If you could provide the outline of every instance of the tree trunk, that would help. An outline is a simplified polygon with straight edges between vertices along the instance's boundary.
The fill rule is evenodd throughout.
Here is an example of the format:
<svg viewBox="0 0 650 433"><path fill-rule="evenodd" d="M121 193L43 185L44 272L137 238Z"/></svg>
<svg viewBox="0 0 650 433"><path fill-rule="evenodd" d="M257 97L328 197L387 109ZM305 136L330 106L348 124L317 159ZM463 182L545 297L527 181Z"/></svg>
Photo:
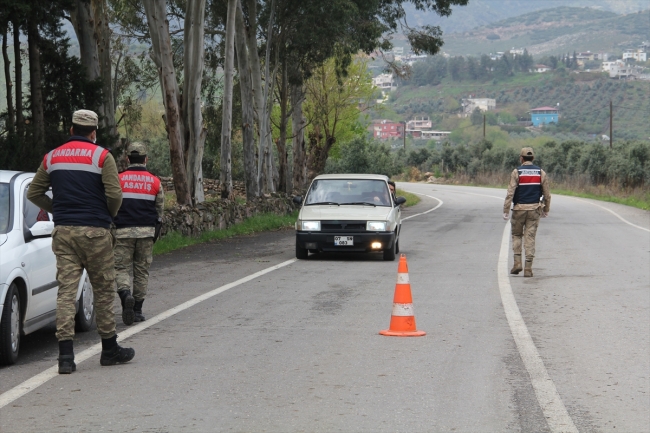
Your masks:
<svg viewBox="0 0 650 433"><path fill-rule="evenodd" d="M38 30L38 21L32 16L28 21L28 50L29 58L31 105L32 119L33 142L37 148L44 146L45 135L44 120L44 111L42 93L41 66L40 61L40 36Z"/></svg>
<svg viewBox="0 0 650 433"><path fill-rule="evenodd" d="M275 0L271 0L269 21L268 25L267 34L265 62L265 80L260 113L260 139L258 164L259 168L258 174L260 183L260 193L267 192L274 192L273 175L274 174L273 167L272 142L270 119L271 108L269 104L272 99L271 95L273 91L273 85L275 74L277 70L277 64L272 75L270 72L270 60L273 23Z"/></svg>
<svg viewBox="0 0 650 433"><path fill-rule="evenodd" d="M309 154L307 158L307 182L309 182L324 171L329 152L336 140L333 136L324 137L320 132L320 129L317 125L309 135Z"/></svg>
<svg viewBox="0 0 650 433"><path fill-rule="evenodd" d="M86 68L86 75L89 80L95 80L100 76L99 59L98 54L97 43L94 38L95 34L95 21L91 9L91 3L83 0L76 0L74 9L70 11L70 20L72 24L80 46L80 58L81 62Z"/></svg>
<svg viewBox="0 0 650 433"><path fill-rule="evenodd" d="M178 203L184 205L192 205L191 196L189 192L185 167L182 137L183 137L179 103L179 91L173 63L173 57L168 22L166 18L166 0L143 0L153 47L152 59L158 68L163 96L163 101L165 108L165 118L170 145L170 156L175 189Z"/></svg>
<svg viewBox="0 0 650 433"><path fill-rule="evenodd" d="M292 117L293 153L293 191L298 192L302 191L305 187L306 173L306 162L305 157L306 155L304 134L305 120L303 117L302 106L304 99L304 93L301 85L291 85L291 92Z"/></svg>
<svg viewBox="0 0 650 433"><path fill-rule="evenodd" d="M7 111L7 115L6 128L9 134L14 134L14 129L15 117L13 101L12 82L10 70L10 62L7 50L7 40L8 26L3 30L2 41L2 54L4 62L4 71L6 87Z"/></svg>
<svg viewBox="0 0 650 433"><path fill-rule="evenodd" d="M221 171L220 175L221 187L221 194L222 198L231 198L233 193L232 188L231 153L232 104L233 90L234 64L234 50L235 28L237 5L237 0L228 0L227 17L225 41L224 82L224 88L222 113L221 154Z"/></svg>
<svg viewBox="0 0 650 433"><path fill-rule="evenodd" d="M240 85L240 90L242 105L242 127L244 170L246 185L246 191L247 199L250 200L259 196L259 189L257 181L257 170L255 156L254 115L254 99L249 58L250 54L246 44L245 25L240 1L238 3L236 19L235 40L238 64Z"/></svg>
<svg viewBox="0 0 650 433"><path fill-rule="evenodd" d="M91 0L94 6L95 38L97 42L97 46L100 76L101 76L103 100L102 105L104 118L102 124L109 134L117 140L117 132L115 123L115 109L113 104L112 71L110 44L110 37L111 33L108 18L106 0ZM112 146L116 143L109 143Z"/></svg>
<svg viewBox="0 0 650 433"><path fill-rule="evenodd" d="M288 160L286 140L287 140L288 114L288 98L289 100L288 90L287 67L284 61L282 65L281 81L279 90L280 108L279 138L276 143L278 154L278 160L279 164L278 173L278 191L287 192L291 192L290 180L288 174Z"/></svg>
<svg viewBox="0 0 650 433"><path fill-rule="evenodd" d="M186 140L185 145L187 158L186 169L190 191L195 204L205 201L202 174L202 161L207 131L203 125L201 106L201 87L204 64L204 32L205 0L188 0L184 24L184 78L183 101L183 113L185 121L185 132Z"/></svg>
<svg viewBox="0 0 650 433"><path fill-rule="evenodd" d="M14 53L15 69L14 73L15 85L16 128L16 132L19 137L24 137L25 121L23 112L22 77L22 69L20 35L20 27L17 19L12 20L12 21L14 45L13 43Z"/></svg>

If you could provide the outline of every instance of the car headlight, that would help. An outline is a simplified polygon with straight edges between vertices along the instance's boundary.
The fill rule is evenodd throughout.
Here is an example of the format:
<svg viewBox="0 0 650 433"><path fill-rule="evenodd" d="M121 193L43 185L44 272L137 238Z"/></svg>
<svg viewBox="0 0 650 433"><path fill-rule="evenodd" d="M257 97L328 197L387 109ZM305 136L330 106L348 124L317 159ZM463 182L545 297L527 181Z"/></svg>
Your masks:
<svg viewBox="0 0 650 433"><path fill-rule="evenodd" d="M321 230L321 226L320 221L302 221L301 224L301 230L304 231L319 231Z"/></svg>
<svg viewBox="0 0 650 433"><path fill-rule="evenodd" d="M384 221L368 221L367 223L366 230L369 231L386 231L386 222Z"/></svg>

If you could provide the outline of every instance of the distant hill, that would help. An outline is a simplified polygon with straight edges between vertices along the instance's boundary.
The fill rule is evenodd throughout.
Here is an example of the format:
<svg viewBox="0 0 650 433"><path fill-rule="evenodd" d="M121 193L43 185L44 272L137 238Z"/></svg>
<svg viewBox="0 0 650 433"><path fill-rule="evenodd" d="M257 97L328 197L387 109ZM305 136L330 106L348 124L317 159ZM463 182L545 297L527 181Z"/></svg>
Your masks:
<svg viewBox="0 0 650 433"><path fill-rule="evenodd" d="M532 55L549 54L556 54L577 51L585 51L618 53L627 48L636 48L640 42L650 40L650 9L625 15L618 15L612 12L590 8L563 7L533 12L503 20L462 33L445 34L444 51L452 55L478 55L492 52L505 51L513 47L525 47Z"/></svg>
<svg viewBox="0 0 650 433"><path fill-rule="evenodd" d="M418 11L410 5L405 7L407 20L410 25L439 25L445 33L469 31L476 27L485 26L509 18L540 10L562 6L577 7L584 7L621 14L625 14L650 9L650 3L646 0L542 0L538 1L528 0L470 0L467 6L454 7L451 17L441 17L434 13Z"/></svg>

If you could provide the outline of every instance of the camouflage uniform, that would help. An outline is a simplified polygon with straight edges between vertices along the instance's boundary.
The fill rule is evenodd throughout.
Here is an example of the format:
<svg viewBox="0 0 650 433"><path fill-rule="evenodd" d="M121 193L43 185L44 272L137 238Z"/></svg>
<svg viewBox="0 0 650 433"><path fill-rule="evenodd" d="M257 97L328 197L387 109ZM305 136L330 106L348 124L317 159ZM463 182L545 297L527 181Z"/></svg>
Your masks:
<svg viewBox="0 0 650 433"><path fill-rule="evenodd" d="M57 329L56 336L59 341L71 340L74 335L76 309L75 305L77 290L84 267L87 271L93 290L97 329L102 339L108 339L115 335L115 318L113 308L113 302L115 298L115 290L114 286L115 274L113 259L113 249L115 245L115 238L111 230L100 227L57 226L52 233L52 248L57 260L57 280L59 284L57 303L56 319Z"/></svg>
<svg viewBox="0 0 650 433"><path fill-rule="evenodd" d="M154 241L155 227L149 226L119 227L116 232L117 242L115 250L115 266L118 295L131 290L131 273L133 277L133 296L136 304L136 321L145 320L141 313L141 306L147 294L149 268L152 262L152 253ZM159 220L163 218L164 202L164 191L162 185L155 197L155 208ZM137 152L138 156L146 156L146 147L141 143L135 142L129 145L127 152ZM126 170L140 167L145 168L147 164L137 164L131 163ZM120 212L126 211L123 208Z"/></svg>
<svg viewBox="0 0 650 433"><path fill-rule="evenodd" d="M512 245L514 254L515 265L510 273L516 274L521 271L522 239L525 252L526 264L526 271L525 276L532 276L532 264L535 254L535 239L537 230L542 213L547 214L550 209L551 196L550 192L548 179L544 171L540 170L541 178L540 185L543 198L543 202L531 203L516 203L512 209L511 226ZM518 169L514 169L511 176L503 209L504 216L509 213L516 191L519 186L519 173ZM527 154L532 156L532 148L523 148L520 156ZM533 166L533 161L524 161L520 167Z"/></svg>

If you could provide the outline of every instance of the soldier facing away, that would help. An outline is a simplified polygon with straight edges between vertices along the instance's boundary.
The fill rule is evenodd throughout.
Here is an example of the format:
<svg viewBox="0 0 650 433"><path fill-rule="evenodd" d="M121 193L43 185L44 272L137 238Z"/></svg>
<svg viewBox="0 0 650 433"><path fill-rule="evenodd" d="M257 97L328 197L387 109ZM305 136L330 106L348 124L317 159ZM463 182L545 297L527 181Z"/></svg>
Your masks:
<svg viewBox="0 0 650 433"><path fill-rule="evenodd" d="M56 256L58 289L56 316L56 334L59 344L59 374L69 374L76 370L73 347L76 308L75 303L77 290L84 268L88 274L93 290L97 329L102 341L100 364L106 366L130 361L136 355L133 349L120 347L117 343L113 305L115 297L115 275L113 251L115 240L112 228L112 217L116 215L122 202L122 195L115 161L108 150L95 144L98 121L97 113L87 110L78 110L73 113L70 140L46 155L29 188L27 198L40 208L52 213L55 227L52 233L52 249ZM52 186L52 198L45 195Z"/></svg>
<svg viewBox="0 0 650 433"><path fill-rule="evenodd" d="M117 288L122 306L122 317L124 324L128 325L145 320L142 310L147 291L149 268L152 262L152 254L156 223L162 220L164 207L164 191L159 179L146 169L147 155L145 144L135 141L127 147L128 168L119 175L124 198L122 205L115 219L117 243L115 250L115 264ZM131 271L133 275L133 294L130 290L131 286L130 275Z"/></svg>
<svg viewBox="0 0 650 433"><path fill-rule="evenodd" d="M551 195L546 174L541 168L533 164L534 156L533 149L529 147L522 149L520 153L520 166L512 172L503 209L503 216L506 221L509 217L511 204L513 203L511 224L512 242L514 254L514 264L510 274L519 274L522 270L522 236L525 250L525 260L524 277L533 277L532 265L535 254L535 239L540 217L547 217L550 210Z"/></svg>

